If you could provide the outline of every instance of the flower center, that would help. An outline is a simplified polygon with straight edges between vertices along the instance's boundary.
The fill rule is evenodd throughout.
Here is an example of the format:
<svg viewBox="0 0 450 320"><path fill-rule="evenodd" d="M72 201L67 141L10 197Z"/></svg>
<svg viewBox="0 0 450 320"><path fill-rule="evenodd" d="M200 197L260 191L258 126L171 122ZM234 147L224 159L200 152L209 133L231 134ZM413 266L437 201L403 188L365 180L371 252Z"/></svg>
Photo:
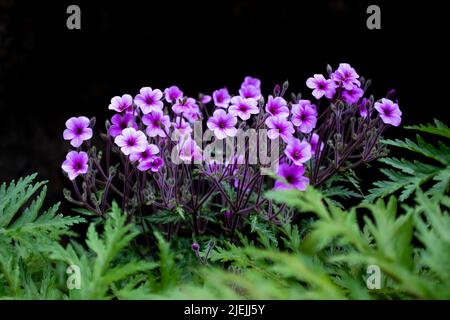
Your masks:
<svg viewBox="0 0 450 320"><path fill-rule="evenodd" d="M224 129L226 126L226 124L224 120L219 120L218 124L219 128Z"/></svg>
<svg viewBox="0 0 450 320"><path fill-rule="evenodd" d="M146 104L151 105L154 103L153 97L150 96L146 98Z"/></svg>
<svg viewBox="0 0 450 320"><path fill-rule="evenodd" d="M127 128L127 123L126 122L122 122L121 124L120 122L120 127L122 130L126 128Z"/></svg>
<svg viewBox="0 0 450 320"><path fill-rule="evenodd" d="M273 106L270 106L269 108L269 112L274 115L277 113L277 108Z"/></svg>
<svg viewBox="0 0 450 320"><path fill-rule="evenodd" d="M301 152L299 151L295 151L293 154L293 158L295 159L299 159L301 155Z"/></svg>
<svg viewBox="0 0 450 320"><path fill-rule="evenodd" d="M239 106L240 111L244 112L248 111L248 107L245 105L240 105L240 108Z"/></svg>
<svg viewBox="0 0 450 320"><path fill-rule="evenodd" d="M293 184L295 181L295 177L293 175L289 175L285 177L285 179L289 184Z"/></svg>
<svg viewBox="0 0 450 320"><path fill-rule="evenodd" d="M77 162L79 161L75 162L73 166L74 170L80 170L82 166L81 162Z"/></svg>
<svg viewBox="0 0 450 320"><path fill-rule="evenodd" d="M81 127L77 127L75 131L76 134L78 135L82 134L83 130L83 128Z"/></svg>
<svg viewBox="0 0 450 320"><path fill-rule="evenodd" d="M224 97L223 96L219 96L218 95L217 100L219 103L223 102Z"/></svg>
<svg viewBox="0 0 450 320"><path fill-rule="evenodd" d="M392 114L392 110L388 108L386 108L385 110L384 108L384 113L386 116L390 116Z"/></svg>
<svg viewBox="0 0 450 320"><path fill-rule="evenodd" d="M300 119L303 121L307 120L306 119L306 115L305 114L301 114Z"/></svg>
<svg viewBox="0 0 450 320"><path fill-rule="evenodd" d="M284 132L285 130L284 126L281 124L277 124L275 127L275 129L279 130L279 132L280 134Z"/></svg>
<svg viewBox="0 0 450 320"><path fill-rule="evenodd" d="M326 86L325 83L320 83L319 82L318 87L320 90L325 90Z"/></svg>
<svg viewBox="0 0 450 320"><path fill-rule="evenodd" d="M141 153L141 158L143 159L147 159L149 156L148 152L146 151L145 151Z"/></svg>
<svg viewBox="0 0 450 320"><path fill-rule="evenodd" d="M131 147L135 146L136 144L136 139L134 137L130 137L127 141L128 146Z"/></svg>

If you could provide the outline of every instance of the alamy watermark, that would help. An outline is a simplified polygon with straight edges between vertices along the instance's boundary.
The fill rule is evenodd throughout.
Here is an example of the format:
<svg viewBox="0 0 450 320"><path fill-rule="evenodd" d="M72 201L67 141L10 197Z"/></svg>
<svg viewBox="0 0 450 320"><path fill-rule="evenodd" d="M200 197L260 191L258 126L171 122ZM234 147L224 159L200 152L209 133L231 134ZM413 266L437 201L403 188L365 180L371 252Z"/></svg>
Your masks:
<svg viewBox="0 0 450 320"><path fill-rule="evenodd" d="M71 5L67 7L66 13L69 14L66 21L66 25L69 30L75 30L73 29L80 30L81 28L81 10L79 6L77 5Z"/></svg>
<svg viewBox="0 0 450 320"><path fill-rule="evenodd" d="M366 285L369 290L376 290L381 289L381 270L379 266L377 265L369 265L366 270L366 272L368 276L366 280Z"/></svg>
<svg viewBox="0 0 450 320"><path fill-rule="evenodd" d="M66 282L67 287L70 291L75 289L79 290L81 287L81 270L79 266L77 265L71 265L66 269L66 273L69 275Z"/></svg>
<svg viewBox="0 0 450 320"><path fill-rule="evenodd" d="M366 25L369 30L374 30L374 29L378 30L381 29L381 10L379 6L375 5L371 5L367 8L366 13L370 15L369 16L366 21Z"/></svg>

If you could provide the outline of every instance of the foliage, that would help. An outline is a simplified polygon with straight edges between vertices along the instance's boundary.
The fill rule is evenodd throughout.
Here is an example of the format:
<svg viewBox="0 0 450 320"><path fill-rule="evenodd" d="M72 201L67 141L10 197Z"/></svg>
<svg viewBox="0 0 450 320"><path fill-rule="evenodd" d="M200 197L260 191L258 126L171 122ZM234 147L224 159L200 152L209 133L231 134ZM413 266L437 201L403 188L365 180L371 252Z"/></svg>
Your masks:
<svg viewBox="0 0 450 320"><path fill-rule="evenodd" d="M133 224L126 224L127 216L121 212L116 203L113 203L112 209L109 213L109 216L105 223L102 236L96 230L97 225L93 223L89 226L86 243L88 251L76 243L69 244L66 248L60 245L55 247L50 255L51 259L64 262L70 266L74 265L80 267L81 277L80 289L69 291L69 297L77 299L99 299L110 298L110 289L119 282L131 276L136 276L141 272L155 268L157 265L144 259L140 260L133 256L127 256L125 260L121 255L128 249L131 242L139 233Z"/></svg>
<svg viewBox="0 0 450 320"><path fill-rule="evenodd" d="M404 141L398 139L383 141L388 145L400 148L419 154L429 161L425 162L414 160L411 161L403 158L382 158L379 161L391 167L390 169L382 169L381 172L390 180L374 182L375 188L370 190L370 194L365 200L369 202L377 198L386 196L394 193L400 190L400 195L399 200L402 201L408 198L420 187L429 181L431 186L426 192L427 195L442 194L447 191L450 181L450 147L439 140L436 146L426 141L417 133L415 141L406 138ZM450 139L450 128L436 119L433 124L405 127L408 129L430 134L435 138L442 137Z"/></svg>
<svg viewBox="0 0 450 320"><path fill-rule="evenodd" d="M450 197L443 194L430 195L429 190L416 189L414 203L399 207L395 196L357 205L346 210L333 197L341 192L333 192L333 187L351 186L361 195L362 191L355 176L337 178L321 191L310 187L304 192L296 190L273 191L265 194L273 203L273 213L279 212L271 223L264 212L252 213L246 217L249 228L246 233L236 231L235 236L199 237L200 250L194 252L191 248L192 239L153 231L153 237L144 237L140 220L123 212L114 201L104 216L91 218L84 241L70 228L75 224L85 222L84 218L64 216L58 213L57 205L41 213L45 197L45 182L33 184L35 174L0 187L0 299L450 299ZM367 284L371 281L368 266L378 266L381 272L380 289L370 289ZM67 272L69 266L78 266L80 271L80 287L68 289L70 276ZM284 206L293 212L294 219L287 219L279 208ZM175 211L166 213L184 219L184 212ZM155 226L164 221L147 219L148 224ZM31 199L40 190L39 195Z"/></svg>
<svg viewBox="0 0 450 320"><path fill-rule="evenodd" d="M54 205L45 212L41 212L46 194L46 181L33 184L36 174L11 182L8 186L4 182L0 188L0 297L4 296L30 298L55 298L60 296L53 285L55 275L49 271L49 262L44 256L63 235L75 235L70 230L70 226L85 221L80 217L68 217L58 213L59 204ZM32 197L40 190L40 194L31 201Z"/></svg>

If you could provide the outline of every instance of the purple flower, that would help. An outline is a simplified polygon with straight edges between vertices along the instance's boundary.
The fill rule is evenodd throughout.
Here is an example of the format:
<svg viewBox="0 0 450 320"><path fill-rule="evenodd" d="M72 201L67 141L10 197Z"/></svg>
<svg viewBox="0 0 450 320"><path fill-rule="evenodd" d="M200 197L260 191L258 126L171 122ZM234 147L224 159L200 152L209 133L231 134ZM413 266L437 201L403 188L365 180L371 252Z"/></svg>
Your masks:
<svg viewBox="0 0 450 320"><path fill-rule="evenodd" d="M285 153L288 158L295 164L300 166L301 165L307 161L311 159L311 148L310 144L306 141L304 140L300 142L300 140L295 138L290 140L285 150Z"/></svg>
<svg viewBox="0 0 450 320"><path fill-rule="evenodd" d="M262 97L260 88L252 85L247 85L242 87L241 88L239 91L240 96L244 98L252 98L256 100L258 100Z"/></svg>
<svg viewBox="0 0 450 320"><path fill-rule="evenodd" d="M148 144L147 137L142 131L138 131L133 128L127 128L122 131L121 135L117 136L114 141L121 148L122 154L129 155L133 153L137 153L145 151Z"/></svg>
<svg viewBox="0 0 450 320"><path fill-rule="evenodd" d="M237 118L231 114L227 114L224 110L218 108L213 114L213 116L208 119L207 124L208 128L213 131L216 138L220 140L224 139L227 136L234 137L238 131L235 127L237 122Z"/></svg>
<svg viewBox="0 0 450 320"><path fill-rule="evenodd" d="M257 114L259 113L259 109L257 106L257 102L255 99L249 98L243 98L239 96L236 96L231 99L231 105L228 110L230 114L240 117L244 121L249 119L251 116L251 114Z"/></svg>
<svg viewBox="0 0 450 320"><path fill-rule="evenodd" d="M343 90L342 95L343 100L348 104L355 104L361 99L364 94L364 92L361 88L355 87L353 89L349 90Z"/></svg>
<svg viewBox="0 0 450 320"><path fill-rule="evenodd" d="M303 133L308 133L312 131L315 127L317 122L317 110L315 106L311 104L309 100L300 100L298 104L293 104L292 107L292 119L291 117L292 122L295 126L299 127L299 131Z"/></svg>
<svg viewBox="0 0 450 320"><path fill-rule="evenodd" d="M192 243L191 247L193 251L199 251L200 247L201 246L197 243Z"/></svg>
<svg viewBox="0 0 450 320"><path fill-rule="evenodd" d="M90 121L87 117L81 116L79 117L73 117L67 120L65 124L66 124L67 129L64 130L63 134L64 140L70 140L70 144L74 147L80 147L84 140L88 140L92 137L93 133L91 127L89 129Z"/></svg>
<svg viewBox="0 0 450 320"><path fill-rule="evenodd" d="M163 102L159 100L161 100L163 93L158 89L153 90L149 87L145 87L140 89L140 93L135 97L135 101L136 105L140 108L143 114L147 114L153 111L157 111L162 110L163 106Z"/></svg>
<svg viewBox="0 0 450 320"><path fill-rule="evenodd" d="M352 68L349 64L345 63L341 63L338 68L331 76L332 80L339 84L340 85L345 89L347 90L351 90L361 85L360 81L358 80L359 76L356 72L354 68Z"/></svg>
<svg viewBox="0 0 450 320"><path fill-rule="evenodd" d="M177 149L178 153L180 159L184 162L190 163L192 161L201 161L203 158L202 152L201 148L197 145L196 141L191 138L190 136L186 136L185 138L181 139L180 140L177 145Z"/></svg>
<svg viewBox="0 0 450 320"><path fill-rule="evenodd" d="M314 156L316 153L319 141L319 135L315 133L313 133L310 140L311 150L312 155ZM324 144L322 141L320 145L320 150L319 152L323 150L324 146Z"/></svg>
<svg viewBox="0 0 450 320"><path fill-rule="evenodd" d="M109 129L109 134L113 137L115 137L121 134L123 129L130 127L132 127L137 130L138 128L137 124L136 123L132 114L128 113L124 113L123 115L119 114L114 115L111 119L112 124Z"/></svg>
<svg viewBox="0 0 450 320"><path fill-rule="evenodd" d="M70 180L74 180L78 175L82 174L86 174L88 170L88 157L87 153L82 151L81 152L71 151L66 155L66 159L62 165L62 169L67 173Z"/></svg>
<svg viewBox="0 0 450 320"><path fill-rule="evenodd" d="M172 86L170 87L165 89L164 92L166 101L170 103L174 103L175 102L183 97L183 92L176 86Z"/></svg>
<svg viewBox="0 0 450 320"><path fill-rule="evenodd" d="M176 121L172 123L174 130L175 133L180 137L184 136L191 133L192 131L192 129L189 123L186 122L183 118L179 117L178 117L174 120Z"/></svg>
<svg viewBox="0 0 450 320"><path fill-rule="evenodd" d="M133 101L132 95L126 94L121 97L120 96L116 96L112 98L109 107L110 110L115 110L115 111L120 113L124 111L132 111Z"/></svg>
<svg viewBox="0 0 450 320"><path fill-rule="evenodd" d="M229 94L228 90L225 88L221 89L220 89L213 92L213 97L214 103L217 107L226 108L227 108L231 100L231 96Z"/></svg>
<svg viewBox="0 0 450 320"><path fill-rule="evenodd" d="M362 118L366 118L368 116L368 112L367 105L370 103L368 99L364 97L358 105L359 113Z"/></svg>
<svg viewBox="0 0 450 320"><path fill-rule="evenodd" d="M152 156L145 160L140 162L137 168L141 171L148 171L149 169L153 172L158 172L163 165L164 165L164 160L160 157L156 156Z"/></svg>
<svg viewBox="0 0 450 320"><path fill-rule="evenodd" d="M209 95L200 94L200 101L202 104L206 104L210 102L212 99L213 98Z"/></svg>
<svg viewBox="0 0 450 320"><path fill-rule="evenodd" d="M197 108L193 108L183 113L183 116L191 123L193 123L202 119L202 115L200 110L197 106Z"/></svg>
<svg viewBox="0 0 450 320"><path fill-rule="evenodd" d="M305 170L303 164L302 166L294 165L296 164L290 165L285 163L280 165L278 170L277 175L286 181L275 181L275 190L286 190L297 189L302 191L306 190L306 188L309 183L309 179L303 176Z"/></svg>
<svg viewBox="0 0 450 320"><path fill-rule="evenodd" d="M276 116L278 117L270 117L266 119L265 123L269 129L268 134L269 139L275 139L279 137L280 137L287 143L291 139L293 134L295 131L291 122L289 121L284 117Z"/></svg>
<svg viewBox="0 0 450 320"><path fill-rule="evenodd" d="M176 114L186 113L191 110L193 109L197 109L199 108L197 104L196 103L195 99L191 98L184 98L186 99L178 100L172 107L172 111Z"/></svg>
<svg viewBox="0 0 450 320"><path fill-rule="evenodd" d="M159 136L162 137L166 137L170 127L170 120L169 116L165 116L162 111L153 111L143 116L142 121L147 127L146 132L148 136L153 137Z"/></svg>
<svg viewBox="0 0 450 320"><path fill-rule="evenodd" d="M310 89L314 89L312 93L312 94L316 99L320 99L323 95L327 98L331 99L335 93L336 85L333 80L329 79L325 79L323 75L321 74L315 74L314 77L309 78L306 83L306 84Z"/></svg>
<svg viewBox="0 0 450 320"><path fill-rule="evenodd" d="M243 83L241 84L241 88L244 87L249 86L253 86L255 87L260 88L261 84L261 81L259 79L251 77L252 76L246 76Z"/></svg>
<svg viewBox="0 0 450 320"><path fill-rule="evenodd" d="M289 110L287 106L287 102L281 97L275 97L275 98L271 95L269 95L267 104L266 105L265 110L272 116L279 116L286 117L286 119L289 115Z"/></svg>
<svg viewBox="0 0 450 320"><path fill-rule="evenodd" d="M148 144L143 152L131 153L129 157L132 162L138 161L141 162L145 161L149 159L153 156L159 153L159 149L156 145L152 144Z"/></svg>
<svg viewBox="0 0 450 320"><path fill-rule="evenodd" d="M380 114L380 116L382 120L385 124L389 124L395 126L399 126L401 122L401 117L402 113L399 108L398 104L397 104L390 100L385 98L383 98L380 102L376 102L374 106L374 107Z"/></svg>

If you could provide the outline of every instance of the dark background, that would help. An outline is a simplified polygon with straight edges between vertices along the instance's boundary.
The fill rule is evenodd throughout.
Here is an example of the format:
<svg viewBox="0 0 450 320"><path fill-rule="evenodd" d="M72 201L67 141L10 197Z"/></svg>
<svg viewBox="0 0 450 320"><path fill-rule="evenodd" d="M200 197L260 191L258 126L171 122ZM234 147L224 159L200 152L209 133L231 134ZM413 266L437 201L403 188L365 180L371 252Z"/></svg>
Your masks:
<svg viewBox="0 0 450 320"><path fill-rule="evenodd" d="M362 76L373 79L372 92L380 99L389 89L396 88L405 124L414 124L438 118L448 123L449 70L448 65L448 15L443 1L412 2L408 1L355 1L343 0L262 2L255 0L205 1L158 1L127 0L116 4L110 1L28 1L0 0L0 182L38 171L41 178L50 180L50 200L60 200L62 187L66 182L59 168L70 145L61 138L65 120L72 116L97 116L99 129L110 112L106 109L112 96L129 93L134 96L143 85L162 89L176 83L187 95L196 96L199 91L209 93L225 85L235 91L246 74L262 79L264 92L268 94L275 84L288 79L293 90L310 97L310 90L305 87L305 80L315 73L324 73L327 62L335 67L341 62L350 62ZM366 7L377 3L381 8L382 30L366 29ZM66 9L71 3L81 6L81 30L67 30L66 25ZM389 137L404 136L404 129L393 129L388 132Z"/></svg>

